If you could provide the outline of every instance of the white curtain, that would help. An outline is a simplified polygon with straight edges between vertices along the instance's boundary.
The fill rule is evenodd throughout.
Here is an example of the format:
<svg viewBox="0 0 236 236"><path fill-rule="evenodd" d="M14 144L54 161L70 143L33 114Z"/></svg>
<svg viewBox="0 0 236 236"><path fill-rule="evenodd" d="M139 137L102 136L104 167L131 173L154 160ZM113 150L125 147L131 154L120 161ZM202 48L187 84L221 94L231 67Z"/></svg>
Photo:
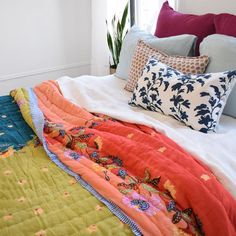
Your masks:
<svg viewBox="0 0 236 236"><path fill-rule="evenodd" d="M110 54L107 46L106 35L107 30L105 22L106 18L110 22L114 14L120 17L127 1L128 0L91 0L92 18L92 23L91 62L91 75L107 75L109 72L109 60ZM137 24L142 28L150 32L154 31L158 14L160 9L162 5L165 0L136 0ZM175 7L175 2L178 0L168 0L171 6Z"/></svg>
<svg viewBox="0 0 236 236"><path fill-rule="evenodd" d="M155 32L155 29L158 15L163 3L167 0L136 0L136 16L137 20L136 21L138 26L147 31L153 33ZM177 0L169 0L169 4L175 9Z"/></svg>

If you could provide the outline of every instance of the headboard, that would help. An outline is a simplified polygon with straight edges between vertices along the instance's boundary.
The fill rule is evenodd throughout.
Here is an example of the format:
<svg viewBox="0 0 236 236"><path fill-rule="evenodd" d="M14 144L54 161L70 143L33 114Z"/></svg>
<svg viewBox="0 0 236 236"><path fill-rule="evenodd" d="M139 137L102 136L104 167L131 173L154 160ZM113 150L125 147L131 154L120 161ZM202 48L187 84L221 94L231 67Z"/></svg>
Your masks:
<svg viewBox="0 0 236 236"><path fill-rule="evenodd" d="M236 0L176 0L177 5L176 8L179 11L183 13L201 14L208 13L230 13L235 15L236 13Z"/></svg>

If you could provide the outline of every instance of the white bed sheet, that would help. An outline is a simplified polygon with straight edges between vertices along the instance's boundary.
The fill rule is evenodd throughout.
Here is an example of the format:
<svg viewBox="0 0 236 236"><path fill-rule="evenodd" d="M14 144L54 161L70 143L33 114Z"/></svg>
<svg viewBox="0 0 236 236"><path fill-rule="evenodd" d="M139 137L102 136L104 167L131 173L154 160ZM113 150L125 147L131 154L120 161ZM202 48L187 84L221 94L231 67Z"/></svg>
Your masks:
<svg viewBox="0 0 236 236"><path fill-rule="evenodd" d="M102 113L123 121L146 125L155 128L156 130L164 133L190 153L197 159L206 164L213 172L218 179L232 194L236 199L236 119L226 116L222 116L217 133L206 134L190 129L171 117L165 116L159 113L144 110L143 108L132 107L127 104L132 94L123 89L126 82L112 75L103 77L83 76L76 78L63 77L57 80L64 97L76 104L87 109L88 111Z"/></svg>

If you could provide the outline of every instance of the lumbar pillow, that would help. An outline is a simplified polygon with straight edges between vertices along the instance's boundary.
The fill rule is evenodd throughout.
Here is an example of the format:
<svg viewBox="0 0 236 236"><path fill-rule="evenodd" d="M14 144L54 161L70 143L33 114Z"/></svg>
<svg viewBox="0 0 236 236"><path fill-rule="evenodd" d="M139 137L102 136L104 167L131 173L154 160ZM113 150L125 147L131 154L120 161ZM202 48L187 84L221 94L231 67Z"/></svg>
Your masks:
<svg viewBox="0 0 236 236"><path fill-rule="evenodd" d="M148 59L152 56L159 60L161 62L185 74L189 73L194 74L199 74L204 73L209 61L209 60L208 56L191 57L177 56L170 56L166 54L159 51L159 50L152 47L140 40L138 43L133 56L129 74L129 79L126 85L125 84L125 89L132 92L134 89L137 82L141 75L143 69Z"/></svg>
<svg viewBox="0 0 236 236"><path fill-rule="evenodd" d="M224 71L229 70L236 70L236 38L234 37L217 34L213 35L211 35L204 39L200 46L200 51L201 55L208 55L210 58L210 62L206 70L207 73ZM225 114L236 118L236 86L235 86L232 91L227 101L227 103L223 112Z"/></svg>
<svg viewBox="0 0 236 236"><path fill-rule="evenodd" d="M192 34L198 37L196 48L196 55L199 55L199 45L202 40L209 35L214 34L215 32L214 17L216 16L213 14L197 15L189 14L185 14L178 12L174 11L169 5L168 1L166 1L161 8L160 13L158 17L155 35L160 38L165 37L173 36L183 34Z"/></svg>
<svg viewBox="0 0 236 236"><path fill-rule="evenodd" d="M186 75L160 62L154 58L150 58L147 63L133 93L131 100L128 104L139 106L152 111L160 112L164 114L169 115L182 122L193 129L206 133L213 131L215 131L228 96L235 82L236 74L236 70L225 72L194 75Z"/></svg>
<svg viewBox="0 0 236 236"><path fill-rule="evenodd" d="M117 77L128 80L128 76L131 64L131 61L136 47L139 40L142 40L149 45L160 50L161 51L170 55L191 56L195 48L196 36L190 35L181 35L173 37L163 38L161 39L154 36L153 35L141 30L136 25L130 29L123 42L118 66L117 65L116 75Z"/></svg>

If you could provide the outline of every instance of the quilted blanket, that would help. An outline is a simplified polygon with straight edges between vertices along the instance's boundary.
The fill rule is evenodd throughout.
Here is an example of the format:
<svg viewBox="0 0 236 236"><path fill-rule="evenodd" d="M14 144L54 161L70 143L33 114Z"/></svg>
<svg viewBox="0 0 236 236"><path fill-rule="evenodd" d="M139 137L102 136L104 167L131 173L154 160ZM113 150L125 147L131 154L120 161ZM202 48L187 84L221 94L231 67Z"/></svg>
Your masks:
<svg viewBox="0 0 236 236"><path fill-rule="evenodd" d="M77 183L76 179L57 167L48 157L42 146L32 130L24 120L15 101L9 96L0 97L0 186L0 235L4 236L13 235L21 236L32 235L40 236L61 235L132 235L132 232L127 224L122 223L103 203L103 198L98 199ZM29 124L33 125L29 115L30 113L27 92L23 90L13 94L21 108L22 113Z"/></svg>
<svg viewBox="0 0 236 236"><path fill-rule="evenodd" d="M189 154L166 136L148 127L119 121L101 114L93 114L71 103L62 96L56 83L48 81L29 91L29 99L34 128L51 160L67 173L77 176L79 182L89 189L91 193L100 195L115 207L116 216L122 214L136 235L236 235L236 202L218 181L207 167L197 161ZM20 102L21 106L27 101L23 98Z"/></svg>

